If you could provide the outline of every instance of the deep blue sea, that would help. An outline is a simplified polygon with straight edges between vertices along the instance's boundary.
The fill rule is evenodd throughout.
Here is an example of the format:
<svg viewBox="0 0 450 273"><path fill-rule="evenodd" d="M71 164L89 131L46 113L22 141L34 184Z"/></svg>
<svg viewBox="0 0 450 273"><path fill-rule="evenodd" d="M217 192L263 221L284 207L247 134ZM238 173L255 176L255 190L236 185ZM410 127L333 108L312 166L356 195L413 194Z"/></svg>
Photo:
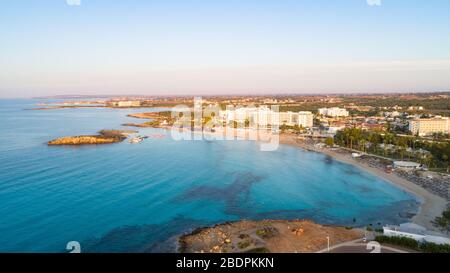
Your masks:
<svg viewBox="0 0 450 273"><path fill-rule="evenodd" d="M45 142L58 137L87 134L93 134L102 129L135 129L120 126L125 122L144 122L125 116L130 113L151 111L155 109L111 109L99 108L38 111L23 110L36 106L37 100L0 100L0 252L64 252L68 241L80 241L82 252L168 252L176 250L176 236L196 228L237 219L287 219L308 218L320 223L359 226L406 222L418 209L418 199L406 192L355 167L338 162L324 155L282 145L275 152L263 152L257 143L249 141L175 141L163 129L139 129L140 134L155 136L162 133L166 138L152 137L139 144L121 143L108 145L73 147L48 147Z"/></svg>

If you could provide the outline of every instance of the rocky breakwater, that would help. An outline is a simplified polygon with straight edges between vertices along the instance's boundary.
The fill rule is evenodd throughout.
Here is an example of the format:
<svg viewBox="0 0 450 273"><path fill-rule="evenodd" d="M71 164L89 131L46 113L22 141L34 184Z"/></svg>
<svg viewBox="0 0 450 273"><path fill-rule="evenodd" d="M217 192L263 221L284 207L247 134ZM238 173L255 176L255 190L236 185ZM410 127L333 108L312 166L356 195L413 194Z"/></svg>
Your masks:
<svg viewBox="0 0 450 273"><path fill-rule="evenodd" d="M134 133L138 133L135 131L111 130L101 130L98 135L90 135L74 136L58 138L50 141L47 143L49 146L64 145L89 145L106 144L110 144L124 141L128 136L128 135Z"/></svg>

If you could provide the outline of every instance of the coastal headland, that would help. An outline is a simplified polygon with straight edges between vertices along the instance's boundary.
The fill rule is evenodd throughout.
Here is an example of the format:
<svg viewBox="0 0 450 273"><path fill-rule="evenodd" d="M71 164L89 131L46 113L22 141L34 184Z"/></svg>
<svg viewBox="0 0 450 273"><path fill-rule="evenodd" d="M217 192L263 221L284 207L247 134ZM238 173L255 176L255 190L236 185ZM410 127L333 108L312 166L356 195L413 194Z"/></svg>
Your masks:
<svg viewBox="0 0 450 273"><path fill-rule="evenodd" d="M364 234L363 230L341 227L320 225L307 220L276 220L246 221L228 222L211 227L198 229L190 234L184 235L179 238L179 251L183 253L243 253L247 252L252 253L297 253L316 252L327 247L329 242L333 245L362 238Z"/></svg>

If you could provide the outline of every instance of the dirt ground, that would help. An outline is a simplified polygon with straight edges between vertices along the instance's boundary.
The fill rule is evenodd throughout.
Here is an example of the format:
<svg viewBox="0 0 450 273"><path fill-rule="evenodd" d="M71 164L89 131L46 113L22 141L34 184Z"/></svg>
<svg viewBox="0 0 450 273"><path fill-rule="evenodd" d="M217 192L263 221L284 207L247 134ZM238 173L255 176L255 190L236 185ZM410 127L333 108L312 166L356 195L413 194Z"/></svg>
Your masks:
<svg viewBox="0 0 450 273"><path fill-rule="evenodd" d="M197 230L190 234L180 237L180 252L189 253L233 253L246 252L259 253L263 252L278 253L296 253L315 252L327 247L327 236L330 241L330 246L345 242L354 240L363 237L363 231L354 229L347 229L343 227L324 226L305 220L280 221L270 220L262 221L242 221L222 224L209 228L205 228Z"/></svg>

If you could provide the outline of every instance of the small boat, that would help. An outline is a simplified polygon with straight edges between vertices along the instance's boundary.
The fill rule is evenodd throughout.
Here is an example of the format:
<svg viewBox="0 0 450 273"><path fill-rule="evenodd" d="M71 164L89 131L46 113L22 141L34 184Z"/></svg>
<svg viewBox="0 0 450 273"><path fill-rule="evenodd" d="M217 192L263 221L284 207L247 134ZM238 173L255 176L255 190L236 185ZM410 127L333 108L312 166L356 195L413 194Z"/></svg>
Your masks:
<svg viewBox="0 0 450 273"><path fill-rule="evenodd" d="M137 136L139 137L135 137L131 139L130 140L129 142L133 144L136 144L141 142L145 139L143 137Z"/></svg>

